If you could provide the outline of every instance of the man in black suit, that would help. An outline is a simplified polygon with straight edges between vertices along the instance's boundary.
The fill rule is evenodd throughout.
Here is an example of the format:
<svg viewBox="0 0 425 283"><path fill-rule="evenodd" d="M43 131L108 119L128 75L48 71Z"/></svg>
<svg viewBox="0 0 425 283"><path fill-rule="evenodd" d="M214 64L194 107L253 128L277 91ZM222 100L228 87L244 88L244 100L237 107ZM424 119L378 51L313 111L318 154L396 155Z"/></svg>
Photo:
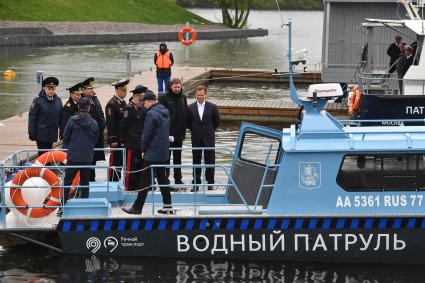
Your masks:
<svg viewBox="0 0 425 283"><path fill-rule="evenodd" d="M395 38L395 42L390 45L387 50L387 54L390 58L390 66L389 73L393 73L396 69L396 65L395 63L399 57L402 52L400 48L402 39L403 38L399 35L398 34Z"/></svg>
<svg viewBox="0 0 425 283"><path fill-rule="evenodd" d="M220 118L218 109L216 105L207 101L206 100L207 88L203 85L199 85L196 89L196 99L197 101L188 106L187 125L188 128L191 132L192 147L215 147L215 131L218 127L220 123ZM215 149L205 150L204 155L205 164L215 164ZM197 184L201 184L201 168L194 168L193 173L193 182L195 190L197 190ZM210 167L205 169L206 180L208 184L214 184L214 168ZM202 150L193 150L193 164L201 164L202 154ZM208 186L208 190L212 190L213 186Z"/></svg>

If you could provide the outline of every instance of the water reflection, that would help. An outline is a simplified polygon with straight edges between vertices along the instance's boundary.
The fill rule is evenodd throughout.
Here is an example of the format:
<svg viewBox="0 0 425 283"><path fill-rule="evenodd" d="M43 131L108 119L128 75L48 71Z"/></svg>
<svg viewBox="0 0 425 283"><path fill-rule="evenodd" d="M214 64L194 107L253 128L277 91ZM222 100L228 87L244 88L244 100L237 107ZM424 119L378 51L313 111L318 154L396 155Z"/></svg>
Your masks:
<svg viewBox="0 0 425 283"><path fill-rule="evenodd" d="M329 282L343 282L347 283L360 282L414 282L425 274L418 266L395 266L391 267L380 265L317 264L299 263L290 263L263 261L210 260L180 259L162 259L120 258L89 256L85 257L75 256L62 256L60 260L59 271L61 282L81 282L86 281L95 282L176 282L181 283L198 282L258 282L289 283L310 282L314 283Z"/></svg>

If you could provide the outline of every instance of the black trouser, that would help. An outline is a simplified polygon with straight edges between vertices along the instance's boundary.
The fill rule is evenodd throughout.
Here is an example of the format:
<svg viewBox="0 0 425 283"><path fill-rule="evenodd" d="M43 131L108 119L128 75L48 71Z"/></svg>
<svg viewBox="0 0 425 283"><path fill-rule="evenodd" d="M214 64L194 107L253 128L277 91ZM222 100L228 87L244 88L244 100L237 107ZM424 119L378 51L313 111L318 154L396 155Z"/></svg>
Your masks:
<svg viewBox="0 0 425 283"><path fill-rule="evenodd" d="M64 185L65 186L64 193L64 203L65 205L69 197L70 189L71 184L72 186L72 182L79 170L80 174L80 179L79 184L81 192L81 198L88 198L89 196L89 179L91 168L66 168L65 170ZM81 165L86 166L91 165L91 162L75 162L68 160L66 165L72 166L76 166Z"/></svg>
<svg viewBox="0 0 425 283"><path fill-rule="evenodd" d="M132 150L128 148L127 147L126 156L127 154L126 163L126 170L125 183L125 187L127 191L133 191L138 189L140 184L140 182L142 163L141 151L136 150ZM135 171L140 171L138 172L133 172Z"/></svg>
<svg viewBox="0 0 425 283"><path fill-rule="evenodd" d="M108 172L109 180L110 181L117 181L119 180L121 176L121 172L123 164L123 151L121 150L114 150L110 152L109 165L111 167L113 166L117 168L113 169L109 169L109 174Z"/></svg>
<svg viewBox="0 0 425 283"><path fill-rule="evenodd" d="M215 163L215 150L213 149L211 150L204 150L204 158L205 164L209 164L214 165ZM214 167L210 167L205 169L205 174L206 180L208 184L214 184L214 177L215 169ZM202 168L194 168L193 173L193 183L196 184L201 184L201 182ZM202 150L192 150L193 158L193 164L201 164L202 158ZM201 143L196 145L192 145L192 147L208 147L201 140Z"/></svg>
<svg viewBox="0 0 425 283"><path fill-rule="evenodd" d="M52 149L53 143L44 142L38 141L36 141L37 147L39 150L48 149ZM46 152L47 151L39 151L38 153L38 157L39 156Z"/></svg>
<svg viewBox="0 0 425 283"><path fill-rule="evenodd" d="M182 164L181 160L182 152L181 150L175 150L171 151L170 149L169 159L168 163L171 164L171 153L173 157L173 165L180 165ZM182 179L182 177L181 168L174 168L174 180L177 181L181 181ZM183 144L183 141L175 141L171 143L170 142L170 147L181 148ZM169 177L170 173L170 168L166 168L166 176Z"/></svg>
<svg viewBox="0 0 425 283"><path fill-rule="evenodd" d="M91 168L90 172L89 181L91 182L95 182L96 178L96 174L95 167L94 167L92 168ZM94 158L91 164L91 165L95 166L97 161Z"/></svg>
<svg viewBox="0 0 425 283"><path fill-rule="evenodd" d="M151 182L155 179L151 175L151 170L150 166L153 165L167 164L167 162L155 162L143 160L142 168L145 169L141 175L140 182L140 187L141 191L138 192L137 198L133 205L134 208L138 209L142 209L144 205L147 195L152 189L155 184ZM154 170L154 176L156 176L158 185L169 185L169 181L166 175L165 168L163 167L154 167L153 172ZM164 208L171 208L171 195L169 186L161 186L160 190L163 200Z"/></svg>

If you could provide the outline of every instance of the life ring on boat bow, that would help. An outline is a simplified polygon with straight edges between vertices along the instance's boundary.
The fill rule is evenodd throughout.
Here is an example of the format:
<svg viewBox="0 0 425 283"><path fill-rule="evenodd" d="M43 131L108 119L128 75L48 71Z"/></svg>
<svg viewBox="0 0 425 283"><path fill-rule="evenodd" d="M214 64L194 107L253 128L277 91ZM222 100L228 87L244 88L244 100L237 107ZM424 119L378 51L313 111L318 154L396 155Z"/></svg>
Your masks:
<svg viewBox="0 0 425 283"><path fill-rule="evenodd" d="M50 170L46 168L38 168L34 167L32 168L27 168L23 170L18 172L13 179L10 189L10 195L11 199L17 210L28 217L35 218L41 218L47 216L57 209L50 206L60 206L61 198L61 186L60 181L58 176ZM47 181L51 188L51 192L47 201L43 206L48 206L46 207L29 208L22 195L22 190L21 186L23 185L25 181L33 177L40 177Z"/></svg>
<svg viewBox="0 0 425 283"><path fill-rule="evenodd" d="M348 112L350 115L354 114L355 111L359 110L361 99L361 91L355 86L353 88L351 97L349 101L349 107Z"/></svg>
<svg viewBox="0 0 425 283"><path fill-rule="evenodd" d="M190 27L185 27L181 28L178 34L178 39L182 44L187 45L191 45L192 43L196 41L197 35L194 29ZM190 39L187 39L187 41L184 37L185 33L189 33L191 34Z"/></svg>
<svg viewBox="0 0 425 283"><path fill-rule="evenodd" d="M45 152L35 160L35 165L40 166L44 166L50 163L56 164L61 163L66 165L67 161L67 152L63 151L55 150L53 151ZM70 193L74 192L75 187L79 185L80 177L80 173L78 172L72 181Z"/></svg>

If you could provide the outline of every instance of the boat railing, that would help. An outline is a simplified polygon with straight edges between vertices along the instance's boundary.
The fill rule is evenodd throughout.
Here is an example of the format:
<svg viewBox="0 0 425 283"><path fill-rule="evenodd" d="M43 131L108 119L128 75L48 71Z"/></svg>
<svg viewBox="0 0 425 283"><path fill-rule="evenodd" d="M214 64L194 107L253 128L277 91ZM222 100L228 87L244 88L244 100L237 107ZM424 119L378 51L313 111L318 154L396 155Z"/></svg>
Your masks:
<svg viewBox="0 0 425 283"><path fill-rule="evenodd" d="M68 168L85 168L105 170L106 174L106 181L98 186L105 187L107 196L110 196L111 190L110 191L109 172L112 167L105 165L37 165L33 164L23 165L8 165L4 163L0 165L0 193L1 198L0 205L0 223L3 228L7 228L6 217L6 209L27 209L28 213L33 209L37 208L50 209L56 209L61 208L65 211L66 207L61 204L64 203L64 190L67 189L74 190L74 194L79 189L90 189L86 186L78 185L63 186L63 172ZM45 204L37 205L25 205L7 204L6 190L10 189L20 190L41 189L60 189L60 202L56 205L49 205ZM26 169L39 169L39 175L42 176L45 174L45 170L59 171L61 173L57 178L61 181L56 185L50 186L52 185L35 184L29 185L25 184L19 185L7 182L7 177L11 172L20 172ZM73 208L91 208L100 207L100 205L73 205ZM26 222L29 222L29 216L22 214L23 218Z"/></svg>

